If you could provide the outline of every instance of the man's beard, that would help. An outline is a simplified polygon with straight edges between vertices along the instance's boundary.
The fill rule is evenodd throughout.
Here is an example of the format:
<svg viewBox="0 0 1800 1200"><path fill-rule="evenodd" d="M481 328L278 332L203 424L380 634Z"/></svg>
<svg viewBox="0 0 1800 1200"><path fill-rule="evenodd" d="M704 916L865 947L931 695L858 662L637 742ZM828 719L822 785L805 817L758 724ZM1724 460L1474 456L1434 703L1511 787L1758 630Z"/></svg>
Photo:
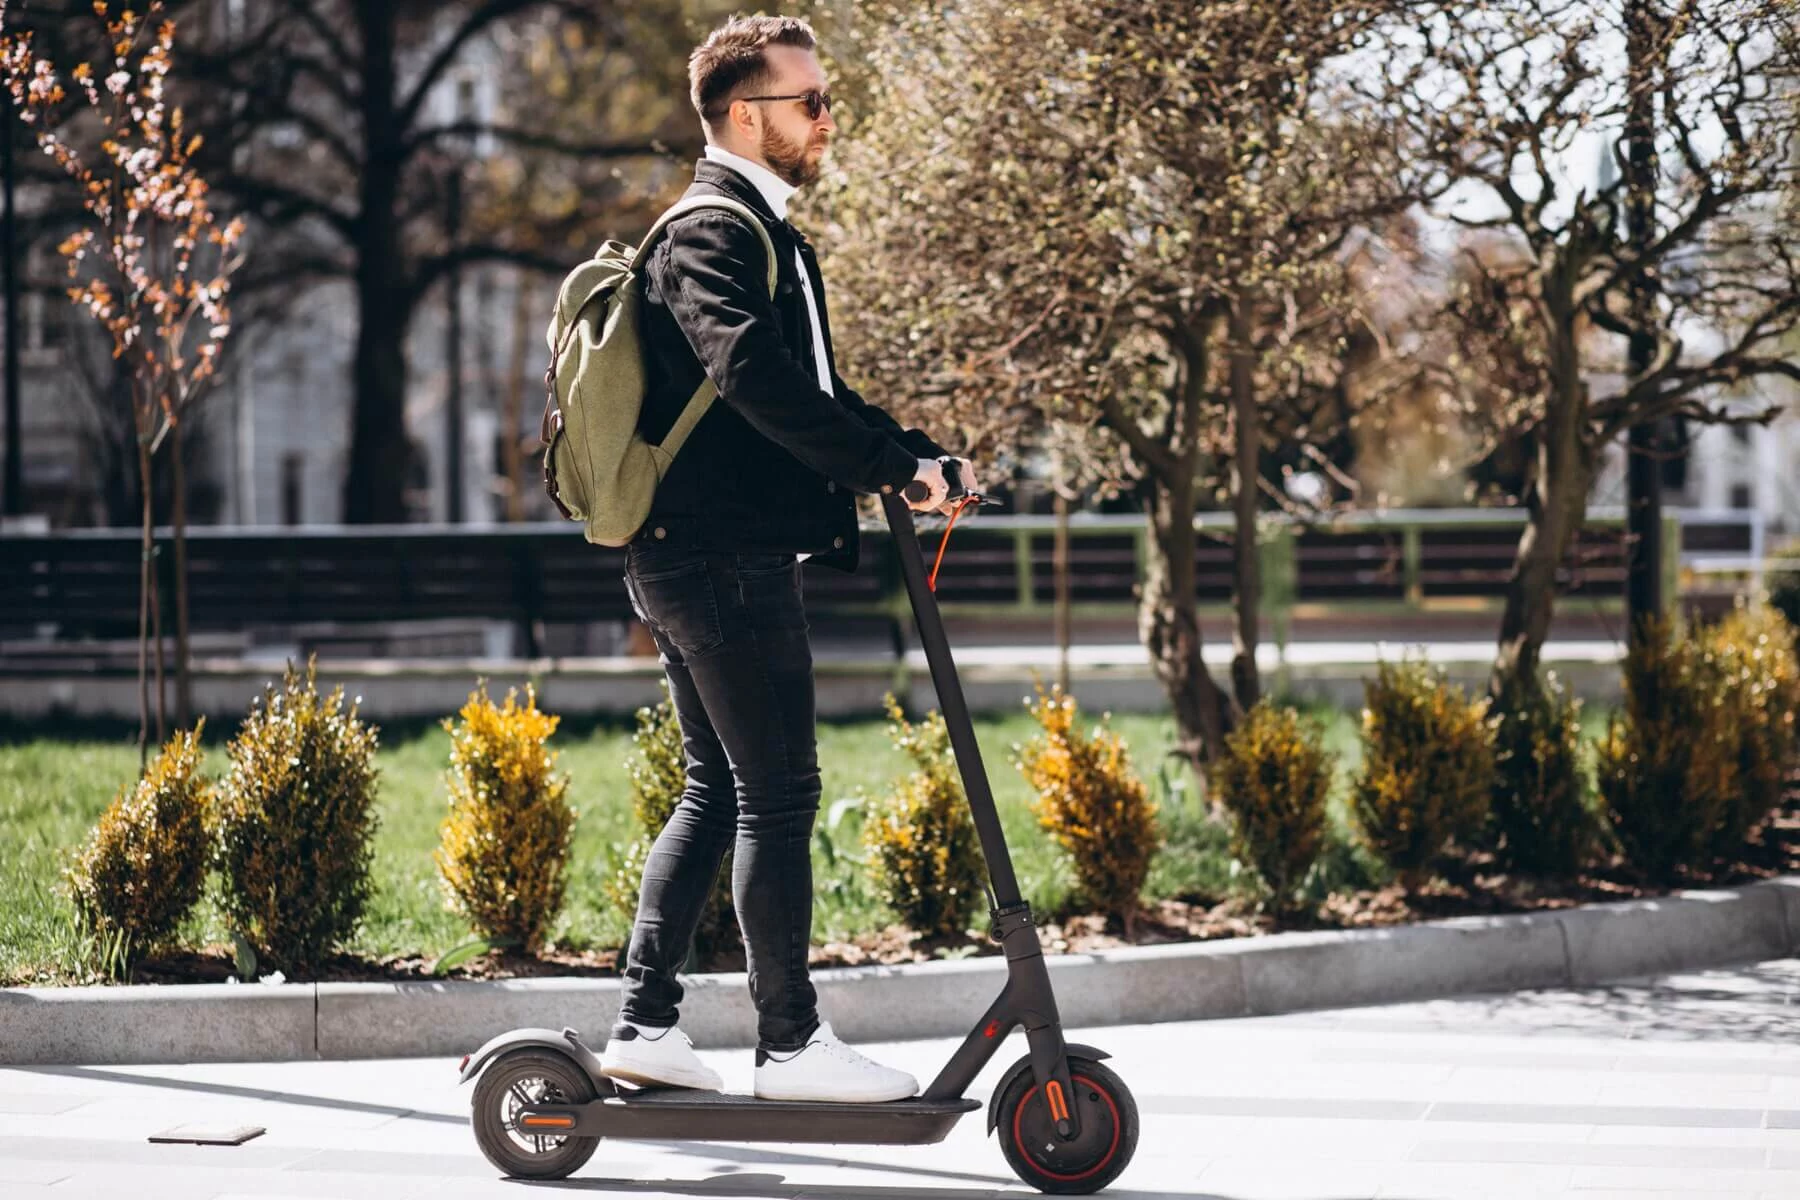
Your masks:
<svg viewBox="0 0 1800 1200"><path fill-rule="evenodd" d="M798 188L815 183L820 177L823 155L815 159L810 156L811 145L802 145L789 139L770 126L765 126L760 143L761 152L774 173L791 186Z"/></svg>

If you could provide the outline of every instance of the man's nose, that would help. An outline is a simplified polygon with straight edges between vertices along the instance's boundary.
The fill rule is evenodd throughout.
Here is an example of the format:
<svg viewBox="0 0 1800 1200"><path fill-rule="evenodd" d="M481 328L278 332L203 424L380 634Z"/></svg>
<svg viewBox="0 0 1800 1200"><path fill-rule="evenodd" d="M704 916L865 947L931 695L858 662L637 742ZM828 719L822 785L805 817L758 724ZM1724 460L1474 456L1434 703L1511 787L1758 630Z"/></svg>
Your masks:
<svg viewBox="0 0 1800 1200"><path fill-rule="evenodd" d="M837 132L838 127L836 122L829 109L821 110L821 112L819 124L826 130L834 134Z"/></svg>

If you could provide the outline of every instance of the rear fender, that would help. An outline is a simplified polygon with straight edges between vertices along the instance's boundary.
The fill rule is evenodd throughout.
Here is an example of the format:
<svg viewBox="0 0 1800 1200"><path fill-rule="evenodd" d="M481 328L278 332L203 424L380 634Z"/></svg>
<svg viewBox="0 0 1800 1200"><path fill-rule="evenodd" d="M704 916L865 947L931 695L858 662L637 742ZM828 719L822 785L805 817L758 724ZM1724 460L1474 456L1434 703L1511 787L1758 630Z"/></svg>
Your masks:
<svg viewBox="0 0 1800 1200"><path fill-rule="evenodd" d="M592 1080L597 1096L603 1097L613 1095L616 1090L612 1081L601 1074L599 1057L581 1041L578 1032L568 1028L558 1031L542 1028L520 1028L497 1035L465 1059L460 1070L459 1083L467 1083L476 1078L488 1062L507 1051L529 1047L537 1047L561 1054L568 1059Z"/></svg>

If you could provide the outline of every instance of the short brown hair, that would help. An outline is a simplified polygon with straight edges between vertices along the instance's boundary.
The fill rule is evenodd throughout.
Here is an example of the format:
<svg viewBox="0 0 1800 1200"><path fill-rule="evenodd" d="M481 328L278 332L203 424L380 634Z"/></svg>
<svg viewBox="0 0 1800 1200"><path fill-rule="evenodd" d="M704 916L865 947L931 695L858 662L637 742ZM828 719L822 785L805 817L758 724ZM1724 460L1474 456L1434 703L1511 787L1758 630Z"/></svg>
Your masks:
<svg viewBox="0 0 1800 1200"><path fill-rule="evenodd" d="M786 45L808 50L816 48L817 39L809 23L796 17L736 17L714 31L689 56L690 99L708 130L719 128L732 100L742 94L754 94L769 83L770 71L765 51L769 45Z"/></svg>

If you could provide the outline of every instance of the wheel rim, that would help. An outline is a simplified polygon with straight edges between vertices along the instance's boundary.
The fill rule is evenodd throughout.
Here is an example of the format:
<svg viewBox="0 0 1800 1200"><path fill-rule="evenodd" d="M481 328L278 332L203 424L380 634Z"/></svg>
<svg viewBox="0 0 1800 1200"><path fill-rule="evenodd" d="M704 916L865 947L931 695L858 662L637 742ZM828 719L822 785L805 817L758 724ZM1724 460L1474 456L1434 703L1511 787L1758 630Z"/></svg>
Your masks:
<svg viewBox="0 0 1800 1200"><path fill-rule="evenodd" d="M1070 1078L1081 1118L1081 1132L1072 1142L1059 1139L1047 1105L1038 1098L1040 1089L1035 1083L1014 1108L1012 1124L1013 1141L1035 1170L1057 1182L1072 1183L1087 1179L1105 1169L1119 1149L1122 1127L1117 1103L1107 1090L1087 1076L1076 1074Z"/></svg>
<svg viewBox="0 0 1800 1200"><path fill-rule="evenodd" d="M523 1133L518 1126L519 1113L529 1107L567 1103L566 1099L556 1084L541 1076L524 1076L510 1082L505 1097L501 1125L511 1146L522 1155L550 1155L561 1149L568 1141L567 1136Z"/></svg>

